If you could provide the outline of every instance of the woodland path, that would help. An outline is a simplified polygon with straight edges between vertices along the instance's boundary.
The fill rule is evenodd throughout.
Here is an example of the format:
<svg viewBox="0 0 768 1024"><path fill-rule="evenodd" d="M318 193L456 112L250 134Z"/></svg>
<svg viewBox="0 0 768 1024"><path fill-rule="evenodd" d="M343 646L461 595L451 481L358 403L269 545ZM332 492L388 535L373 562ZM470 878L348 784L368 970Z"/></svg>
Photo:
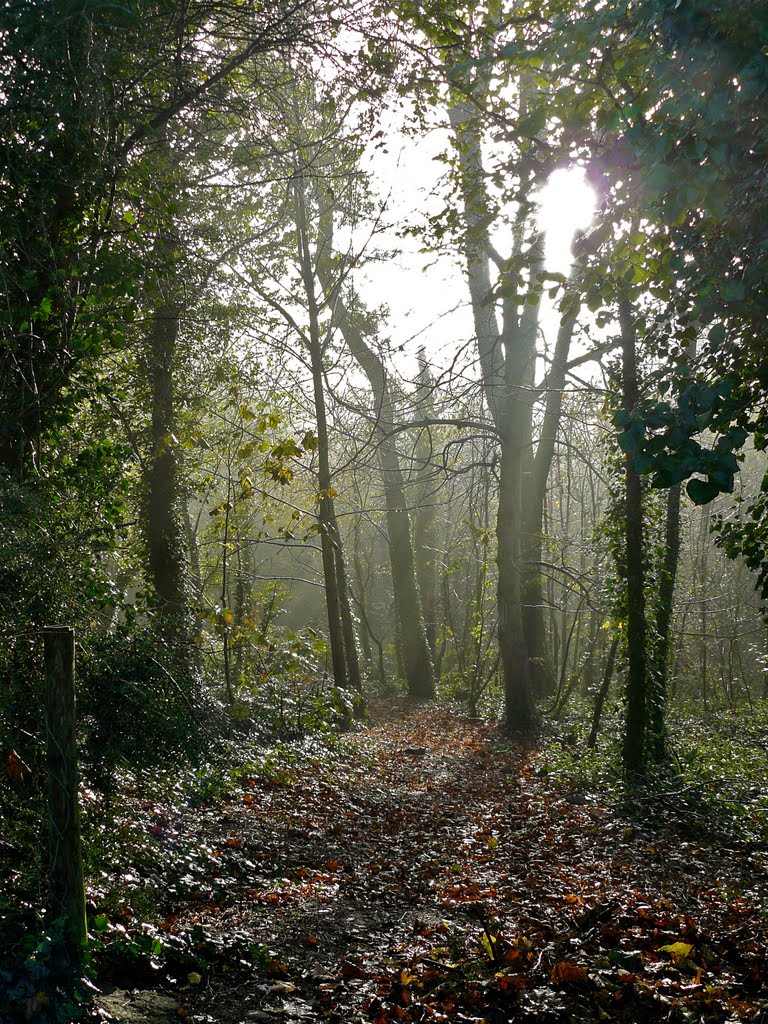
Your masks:
<svg viewBox="0 0 768 1024"><path fill-rule="evenodd" d="M198 1024L297 1021L365 1022L476 1021L768 1021L768 926L746 894L766 878L748 851L728 850L669 821L653 825L603 807L588 794L559 792L535 770L534 752L503 744L492 726L461 720L431 708L365 728L351 738L353 752L327 770L265 781L243 775L236 795L223 807L198 808L181 829L215 851L219 898L168 900L168 931L197 925L226 942L257 943L267 948L260 968L208 976L175 992L181 1019Z"/></svg>

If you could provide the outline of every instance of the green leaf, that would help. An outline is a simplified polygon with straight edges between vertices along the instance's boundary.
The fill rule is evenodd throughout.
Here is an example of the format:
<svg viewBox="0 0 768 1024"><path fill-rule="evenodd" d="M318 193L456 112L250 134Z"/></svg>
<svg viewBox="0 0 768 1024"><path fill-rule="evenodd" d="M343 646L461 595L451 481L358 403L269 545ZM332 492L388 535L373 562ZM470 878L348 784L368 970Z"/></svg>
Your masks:
<svg viewBox="0 0 768 1024"><path fill-rule="evenodd" d="M695 505L703 505L713 500L721 492L717 485L710 482L699 479L691 479L686 486L687 493Z"/></svg>
<svg viewBox="0 0 768 1024"><path fill-rule="evenodd" d="M713 326L709 332L708 339L711 345L718 347L723 344L726 338L726 329L724 324L718 323Z"/></svg>
<svg viewBox="0 0 768 1024"><path fill-rule="evenodd" d="M733 301L742 301L745 297L745 289L744 284L740 281L729 280L724 283L720 290L721 299L728 302Z"/></svg>
<svg viewBox="0 0 768 1024"><path fill-rule="evenodd" d="M656 468L656 460L645 452L640 451L634 456L634 466L637 473L641 475L647 474Z"/></svg>

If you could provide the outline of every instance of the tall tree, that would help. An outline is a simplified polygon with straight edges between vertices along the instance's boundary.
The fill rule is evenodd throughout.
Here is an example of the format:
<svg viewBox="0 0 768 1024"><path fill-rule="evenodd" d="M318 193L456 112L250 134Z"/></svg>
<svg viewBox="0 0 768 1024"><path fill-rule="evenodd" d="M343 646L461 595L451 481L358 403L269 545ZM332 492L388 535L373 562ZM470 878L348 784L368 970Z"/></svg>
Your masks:
<svg viewBox="0 0 768 1024"><path fill-rule="evenodd" d="M122 190L137 154L173 120L212 103L220 106L236 72L256 55L271 53L312 38L314 1L300 0L252 13L236 3L220 4L213 16L207 3L172 5L140 0L118 5L102 0L37 0L7 5L0 16L0 58L5 74L0 107L4 245L0 261L7 297L0 325L3 337L0 359L0 462L19 479L39 470L47 432L67 423L79 401L87 394L102 354L122 342L127 311L135 304L138 253L127 246Z"/></svg>
<svg viewBox="0 0 768 1024"><path fill-rule="evenodd" d="M347 682L356 689L361 689L357 645L347 587L347 577L341 537L335 510L333 480L330 464L330 439L327 416L324 371L324 346L321 328L321 308L324 300L318 293L317 269L319 257L313 253L313 231L307 204L308 198L305 168L300 167L296 173L292 191L296 229L298 263L307 306L308 326L306 336L312 379L318 444L319 524L321 535L325 587L334 675L338 686L346 686ZM317 244L321 248L325 242L321 237Z"/></svg>
<svg viewBox="0 0 768 1024"><path fill-rule="evenodd" d="M548 691L543 605L540 580L541 543L544 496L554 448L574 319L570 311L563 316L547 393L548 400L544 420L545 431L533 454L533 414L539 317L544 271L543 238L529 223L523 206L516 219L517 235L511 256L503 261L490 241L489 224L493 209L483 158L483 121L477 111L483 107L486 75L477 76L470 99L458 99L449 110L458 152L459 183L464 209L465 232L464 249L486 403L497 430L500 450L498 516L497 520L499 632L509 729L529 733L536 723L535 693ZM496 297L500 295L500 321L497 317ZM491 274L492 263L499 273L496 281ZM521 281L520 268L526 268L525 282ZM527 104L523 89L521 103Z"/></svg>
<svg viewBox="0 0 768 1024"><path fill-rule="evenodd" d="M333 312L333 321L340 331L348 348L366 375L374 400L373 418L378 447L379 466L385 494L389 550L400 653L410 696L416 700L427 700L434 696L435 688L432 658L425 631L416 576L410 517L404 477L395 441L396 416L389 378L384 361L365 337L371 333L370 319L360 307L358 298L351 292L346 299L341 291L346 269L334 263L332 249L332 212L330 208L324 219L324 228L318 260L318 275L325 291L326 300Z"/></svg>

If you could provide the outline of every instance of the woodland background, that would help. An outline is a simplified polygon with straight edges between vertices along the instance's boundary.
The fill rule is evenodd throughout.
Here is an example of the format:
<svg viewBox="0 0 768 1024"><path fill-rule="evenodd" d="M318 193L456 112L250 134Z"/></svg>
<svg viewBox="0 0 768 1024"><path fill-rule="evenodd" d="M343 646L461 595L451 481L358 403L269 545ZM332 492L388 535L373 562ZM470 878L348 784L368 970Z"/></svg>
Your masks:
<svg viewBox="0 0 768 1024"><path fill-rule="evenodd" d="M472 719L498 720L502 735L544 744L546 772L599 792L677 792L740 841L764 845L768 663L768 475L766 471L768 200L768 12L761 1L719 6L705 0L378 3L232 0L10 0L0 13L0 637L0 714L4 943L9 955L5 981L27 1009L41 982L28 977L33 946L54 977L38 824L43 813L42 627L60 623L76 629L81 770L94 821L115 822L115 801L170 772L213 794L232 765L320 737L332 747L375 695L438 703ZM423 279L451 260L459 276L434 312L429 343L390 341L402 329L369 285L400 247L424 258ZM575 237L569 273L548 268L537 204L552 172L580 166L597 197L593 223ZM387 196L407 186L375 179L377 150L442 139L422 211L399 221ZM123 898L104 887L93 905L103 922ZM117 852L87 851L92 877Z"/></svg>

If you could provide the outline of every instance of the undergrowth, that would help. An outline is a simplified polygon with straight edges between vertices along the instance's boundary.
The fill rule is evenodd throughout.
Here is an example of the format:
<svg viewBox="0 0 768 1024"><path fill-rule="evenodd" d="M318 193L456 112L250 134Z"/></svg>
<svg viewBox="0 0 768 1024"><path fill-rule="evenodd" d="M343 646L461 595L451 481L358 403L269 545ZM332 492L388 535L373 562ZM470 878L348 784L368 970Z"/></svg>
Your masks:
<svg viewBox="0 0 768 1024"><path fill-rule="evenodd" d="M685 827L718 835L727 841L768 851L768 706L710 709L705 716L699 706L678 705L670 709L668 720L670 763L649 779L641 794L635 794L628 804L621 780L620 721L618 708L605 722L595 750L585 746L589 722L576 711L550 731L536 760L537 771L563 787L594 793L631 809L634 801L637 810L646 816L675 814Z"/></svg>

